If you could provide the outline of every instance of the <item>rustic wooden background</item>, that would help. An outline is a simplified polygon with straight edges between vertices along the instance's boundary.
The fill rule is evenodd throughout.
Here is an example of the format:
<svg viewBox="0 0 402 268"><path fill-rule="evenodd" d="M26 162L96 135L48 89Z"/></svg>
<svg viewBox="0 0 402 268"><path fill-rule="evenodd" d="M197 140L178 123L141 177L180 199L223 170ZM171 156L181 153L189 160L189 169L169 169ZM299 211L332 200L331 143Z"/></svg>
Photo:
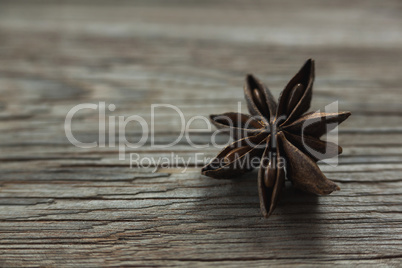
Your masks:
<svg viewBox="0 0 402 268"><path fill-rule="evenodd" d="M101 266L190 266L342 265L381 265L400 266L402 258L402 90L402 1L312 1L143 1L0 1L0 266L88 267ZM153 148L149 141L140 149L127 149L126 154L135 153L156 159L174 153L184 158L191 158L190 168L153 166L129 168L129 160L119 161L117 147L81 149L70 144L64 133L64 119L70 109L80 103L115 104L116 111L108 111L107 116L140 115L150 123L150 104L167 102L180 108L188 121L192 116L233 111L243 99L242 85L245 74L251 72L263 80L277 96L289 79L309 56L315 59L317 72L313 108L320 109L338 99L340 110L349 110L353 114L339 129L339 142L345 148L338 167L320 165L326 175L338 183L342 190L329 196L317 197L299 192L288 186L278 207L268 220L260 216L255 172L234 180L216 180L199 175L202 162L193 158L197 152L211 158L218 152L218 148L193 149L184 138L172 148ZM160 145L176 139L180 128L179 116L172 109L160 109L155 120L155 143ZM77 113L73 121L73 133L81 141L98 141L98 112L87 109ZM138 141L142 134L140 127L133 123L127 129L129 140ZM208 143L212 131L190 134L193 142ZM191 127L205 128L205 124L198 120Z"/></svg>

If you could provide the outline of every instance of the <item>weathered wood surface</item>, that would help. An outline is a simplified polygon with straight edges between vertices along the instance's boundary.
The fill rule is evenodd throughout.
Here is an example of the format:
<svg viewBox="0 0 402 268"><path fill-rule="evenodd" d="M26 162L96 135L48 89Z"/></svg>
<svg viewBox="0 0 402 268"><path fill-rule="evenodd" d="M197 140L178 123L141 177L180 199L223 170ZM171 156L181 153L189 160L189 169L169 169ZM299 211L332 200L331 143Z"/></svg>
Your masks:
<svg viewBox="0 0 402 268"><path fill-rule="evenodd" d="M402 5L400 1L198 1L85 2L73 1L1 1L0 9L0 266L92 267L97 266L170 266L363 265L379 265L400 266L402 258L402 90ZM337 99L341 110L350 110L354 115L339 128L339 142L345 148L338 167L321 166L326 175L338 183L342 190L328 196L316 197L287 188L278 207L269 219L262 218L259 210L255 171L237 180L216 180L201 176L194 155L199 152L209 158L218 152L217 148L193 149L184 138L173 148L155 149L148 143L139 149L128 149L126 153L137 152L143 157L169 156L171 152L191 160L190 167L183 173L183 167L129 167L129 160L119 161L117 147L82 149L69 144L63 126L66 113L76 104L105 102L116 105L116 110L107 114L117 116L138 114L150 122L150 104L167 103L180 107L187 120L193 116L235 110L243 97L242 88L244 75L250 71L267 83L276 96L308 56L316 60L317 73L313 109L319 109ZM155 140L158 145L177 138L180 121L174 110L160 110L155 121ZM73 132L82 141L97 141L99 120L96 111L87 110L79 113L73 120ZM142 134L138 124L127 127L131 141L139 140ZM190 135L193 141L209 142L211 132Z"/></svg>

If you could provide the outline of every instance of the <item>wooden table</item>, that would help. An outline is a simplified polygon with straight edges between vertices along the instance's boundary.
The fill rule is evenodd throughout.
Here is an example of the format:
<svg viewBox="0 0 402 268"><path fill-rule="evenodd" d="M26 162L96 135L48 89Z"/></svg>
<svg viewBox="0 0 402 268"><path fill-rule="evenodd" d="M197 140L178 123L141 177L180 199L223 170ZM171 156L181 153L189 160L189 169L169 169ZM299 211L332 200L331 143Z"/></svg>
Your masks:
<svg viewBox="0 0 402 268"><path fill-rule="evenodd" d="M0 159L0 266L84 267L111 266L208 266L325 265L400 266L402 258L402 106L402 2L396 1L227 1L143 1L4 1L0 2ZM147 142L138 149L125 148L125 160L119 160L119 147L109 144L123 142L116 127L116 137L106 130L105 145L92 148L76 148L66 137L64 125L67 112L78 104L91 103L98 107L78 111L72 119L72 134L80 142L99 142L99 123L111 126L110 116L119 125L119 116L137 115L151 123L151 104L168 104L176 106L183 112L186 124L192 117L237 110L238 102L242 101L242 111L246 111L242 88L246 73L254 73L268 85L276 96L309 56L316 60L316 78L312 110L323 109L328 104L339 100L339 109L352 111L352 117L339 127L339 143L345 148L337 166L319 165L326 175L340 185L341 190L328 196L317 197L300 192L288 185L276 210L268 220L260 215L255 171L235 180L216 180L199 175L203 157L213 157L220 150L212 146L201 149L193 148L184 136L174 147L160 148L151 145L151 129L146 132ZM176 110L157 107L154 125L154 144L161 145L176 140L182 125ZM135 164L130 168L129 153L136 153L142 159L159 159L173 154L191 161L185 171L183 165ZM191 142L209 144L214 129L205 131L206 123L196 119L190 126L204 131L190 133ZM129 123L126 129L127 139L132 142L139 141L143 133L139 123ZM105 119L97 113L102 102L115 105L114 112L107 109Z"/></svg>

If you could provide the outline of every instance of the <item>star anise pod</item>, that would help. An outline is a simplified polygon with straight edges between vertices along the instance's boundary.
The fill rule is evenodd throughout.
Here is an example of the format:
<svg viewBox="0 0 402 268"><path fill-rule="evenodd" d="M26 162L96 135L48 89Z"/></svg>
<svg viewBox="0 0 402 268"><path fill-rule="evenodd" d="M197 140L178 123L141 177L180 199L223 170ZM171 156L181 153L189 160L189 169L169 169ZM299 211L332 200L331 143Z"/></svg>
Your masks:
<svg viewBox="0 0 402 268"><path fill-rule="evenodd" d="M252 75L247 75L244 90L250 115L238 113L227 113L220 115L211 115L210 119L215 126L229 130L235 141L221 151L209 164L202 168L202 174L215 178L231 178L253 169L253 163L258 162L259 169L258 178L258 186L261 211L266 218L273 212L285 182L285 174L295 187L307 192L322 195L329 194L339 188L335 183L325 177L317 165L317 161L336 156L342 152L342 147L319 138L348 118L351 112L329 113L318 112L306 113L310 107L314 77L314 61L310 58L285 87L280 96L277 104L268 88Z"/></svg>

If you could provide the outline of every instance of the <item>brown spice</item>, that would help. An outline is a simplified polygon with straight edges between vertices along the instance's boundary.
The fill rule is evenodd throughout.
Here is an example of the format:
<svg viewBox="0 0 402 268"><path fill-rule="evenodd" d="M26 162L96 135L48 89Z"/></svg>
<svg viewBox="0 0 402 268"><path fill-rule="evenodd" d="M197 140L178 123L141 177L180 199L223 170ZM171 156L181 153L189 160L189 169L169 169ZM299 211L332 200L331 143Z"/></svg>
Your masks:
<svg viewBox="0 0 402 268"><path fill-rule="evenodd" d="M236 113L227 113L220 115L210 115L211 121L219 128L229 129L231 134L236 141L225 148L207 165L202 168L202 174L218 179L234 177L252 169L251 161L258 159L260 166L258 176L258 187L262 214L267 218L274 210L285 182L285 174L295 187L307 192L323 195L339 190L338 186L324 175L316 164L317 161L336 156L342 152L342 147L330 142L321 140L319 138L348 118L351 114L350 112L330 113L322 113L318 112L306 113L310 106L314 77L314 61L310 58L290 81L282 92L277 104L268 88L252 75L247 75L244 90L249 111L251 115Z"/></svg>

